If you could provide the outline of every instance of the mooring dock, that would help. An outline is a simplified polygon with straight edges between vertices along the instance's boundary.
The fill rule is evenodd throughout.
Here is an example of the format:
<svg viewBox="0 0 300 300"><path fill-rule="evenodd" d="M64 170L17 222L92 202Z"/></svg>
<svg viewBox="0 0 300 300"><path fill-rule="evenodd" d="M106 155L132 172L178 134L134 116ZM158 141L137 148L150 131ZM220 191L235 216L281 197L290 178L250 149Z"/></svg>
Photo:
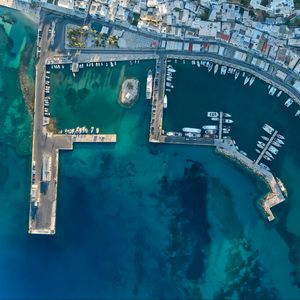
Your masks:
<svg viewBox="0 0 300 300"><path fill-rule="evenodd" d="M274 140L275 138L278 133L278 132L276 129L270 138L265 146L262 150L255 162L256 164L260 164L259 163L265 154L271 144Z"/></svg>

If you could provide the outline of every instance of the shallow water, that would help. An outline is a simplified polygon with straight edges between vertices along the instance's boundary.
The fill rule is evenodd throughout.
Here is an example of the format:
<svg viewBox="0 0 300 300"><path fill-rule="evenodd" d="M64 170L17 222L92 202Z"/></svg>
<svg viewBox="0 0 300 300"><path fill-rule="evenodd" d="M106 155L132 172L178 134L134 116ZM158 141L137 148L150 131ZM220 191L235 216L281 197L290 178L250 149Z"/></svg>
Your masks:
<svg viewBox="0 0 300 300"><path fill-rule="evenodd" d="M238 166L213 152L212 148L148 144L150 105L144 98L145 83L148 69L153 66L151 61L137 65L119 64L115 68L81 71L74 79L68 70L52 73L52 94L62 95L51 104L60 129L81 126L98 126L103 132L117 132L119 141L114 145L76 145L74 151L61 152L58 191L57 234L52 237L27 235L27 218L29 195L30 156L21 157L16 154L21 139L22 127L30 128L30 120L19 92L19 110L27 117L18 121L12 131L4 130L5 138L1 139L0 152L0 211L1 217L0 238L0 298L6 298L133 299L190 299L233 298L254 299L299 298L299 289L295 287L291 273L295 266L289 260L289 251L296 241L294 236L287 237L285 222L289 223L289 229L296 233L298 227L291 208L296 206L297 179L293 172L296 168L297 154L292 151L296 143L287 136L294 136L279 122L274 124L288 137L286 146L272 167L287 183L292 199L281 206L279 224L269 225L263 218L255 203L265 191L265 186ZM141 79L140 99L132 109L121 108L116 101L121 80L128 74ZM181 126L200 126L189 114L174 115L178 120L172 124L172 102L176 105L176 99L170 97L165 124L174 130ZM252 128L251 142L238 134L239 114L226 107L233 114L235 122L234 137L242 148L251 147L259 133ZM1 110L0 121L15 110L16 103L9 101L6 110ZM76 102L65 96L66 86L70 88L73 81L78 83L74 86ZM261 84L257 80L249 91L262 95L258 90ZM85 87L90 90L94 82L98 82L97 91L91 90L79 94L79 90ZM198 82L207 81L210 77L199 74ZM175 90L180 87L179 77L175 79ZM190 97L185 90L183 101L189 101ZM233 81L226 78L228 89ZM214 80L215 87L223 82ZM22 139L31 142L29 135ZM12 98L11 89L6 93ZM91 116L85 113L92 110ZM220 108L211 106L211 110Z"/></svg>

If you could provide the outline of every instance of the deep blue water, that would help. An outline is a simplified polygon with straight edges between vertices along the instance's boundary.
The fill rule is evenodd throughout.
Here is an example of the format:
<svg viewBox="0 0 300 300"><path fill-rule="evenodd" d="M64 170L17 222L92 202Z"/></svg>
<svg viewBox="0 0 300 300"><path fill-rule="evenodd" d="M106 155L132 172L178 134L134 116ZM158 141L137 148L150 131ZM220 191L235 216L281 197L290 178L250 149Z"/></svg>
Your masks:
<svg viewBox="0 0 300 300"><path fill-rule="evenodd" d="M0 103L2 125L1 129L0 152L0 298L46 299L214 299L234 298L239 299L298 299L300 292L295 283L298 275L291 273L298 269L297 254L298 236L295 218L288 220L293 207L292 201L282 205L278 211L280 218L277 224L270 225L265 220L255 204L265 191L265 186L238 166L216 154L209 148L163 145L150 145L148 141L150 106L142 97L133 108L119 114L114 129L118 136L118 143L114 145L77 145L72 152L61 152L58 189L57 232L56 236L31 236L27 234L29 194L30 155L19 156L19 150L24 141L30 141L30 122L19 88L16 92L1 88ZM23 27L25 20L18 14L18 22L14 26ZM292 179L297 180L285 159L284 170L290 170ZM7 30L12 40L19 40L19 35ZM0 66L0 73L5 74L9 58L6 63ZM4 87L11 78L1 76ZM20 113L20 118L11 123L15 112ZM27 42L32 42L28 27L26 31ZM18 65L10 66L16 73ZM293 188L296 184L292 180L288 182ZM0 49L7 55L11 51ZM297 189L291 188L296 195ZM0 13L7 12L1 8ZM291 233L287 232L288 225Z"/></svg>

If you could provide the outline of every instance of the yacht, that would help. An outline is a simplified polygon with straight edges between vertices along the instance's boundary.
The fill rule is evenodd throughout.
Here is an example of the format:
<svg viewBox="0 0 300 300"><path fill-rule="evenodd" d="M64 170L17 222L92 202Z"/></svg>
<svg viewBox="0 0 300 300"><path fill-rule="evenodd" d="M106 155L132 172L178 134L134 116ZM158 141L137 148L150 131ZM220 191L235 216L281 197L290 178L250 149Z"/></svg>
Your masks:
<svg viewBox="0 0 300 300"><path fill-rule="evenodd" d="M185 132L197 133L201 133L201 129L195 128L184 127L183 129L182 127L182 131Z"/></svg>
<svg viewBox="0 0 300 300"><path fill-rule="evenodd" d="M219 65L217 64L215 64L214 69L214 73L215 75L218 71Z"/></svg>
<svg viewBox="0 0 300 300"><path fill-rule="evenodd" d="M171 92L171 89L167 88L166 87L166 92Z"/></svg>
<svg viewBox="0 0 300 300"><path fill-rule="evenodd" d="M250 78L250 77L251 76L247 75L244 81L244 85L245 85L249 82Z"/></svg>
<svg viewBox="0 0 300 300"><path fill-rule="evenodd" d="M214 63L209 63L208 68L208 72L210 72L212 70L213 64Z"/></svg>
<svg viewBox="0 0 300 300"><path fill-rule="evenodd" d="M298 110L297 111L295 114L296 117L300 115L300 109Z"/></svg>
<svg viewBox="0 0 300 300"><path fill-rule="evenodd" d="M262 139L266 141L270 140L269 139L269 138L265 136L261 136Z"/></svg>
<svg viewBox="0 0 300 300"><path fill-rule="evenodd" d="M293 101L291 98L287 98L289 99L283 104L287 107L290 107L292 105Z"/></svg>
<svg viewBox="0 0 300 300"><path fill-rule="evenodd" d="M278 88L276 88L272 86L269 90L268 94L272 96L274 95L277 89Z"/></svg>
<svg viewBox="0 0 300 300"><path fill-rule="evenodd" d="M147 78L146 93L146 99L151 99L153 86L153 77L152 72L150 69L148 72Z"/></svg>
<svg viewBox="0 0 300 300"><path fill-rule="evenodd" d="M273 146L271 145L268 149L271 153L276 155L277 154L279 150Z"/></svg>
<svg viewBox="0 0 300 300"><path fill-rule="evenodd" d="M167 132L166 135L169 136L180 136L178 137L182 136L182 133L178 132Z"/></svg>
<svg viewBox="0 0 300 300"><path fill-rule="evenodd" d="M287 189L285 187L282 181L277 177L276 176L276 180L278 184L280 189L286 198L287 197L288 197Z"/></svg>
<svg viewBox="0 0 300 300"><path fill-rule="evenodd" d="M272 144L273 145L277 147L281 147L283 146L279 143L275 141L273 141Z"/></svg>
<svg viewBox="0 0 300 300"><path fill-rule="evenodd" d="M263 145L259 144L257 144L257 147L261 149L265 148L264 147Z"/></svg>
<svg viewBox="0 0 300 300"><path fill-rule="evenodd" d="M260 154L262 152L260 150L256 149L255 150L256 152Z"/></svg>
<svg viewBox="0 0 300 300"><path fill-rule="evenodd" d="M285 139L284 136L283 136L278 133L277 136L279 139Z"/></svg>
<svg viewBox="0 0 300 300"><path fill-rule="evenodd" d="M247 156L247 153L241 150L240 149L240 153L245 156Z"/></svg>
<svg viewBox="0 0 300 300"><path fill-rule="evenodd" d="M275 138L274 141L282 145L284 145L284 141L280 140L282 139Z"/></svg>
<svg viewBox="0 0 300 300"><path fill-rule="evenodd" d="M274 156L268 151L266 151L265 154L269 157L273 159L274 159Z"/></svg>
<svg viewBox="0 0 300 300"><path fill-rule="evenodd" d="M266 165L264 163L260 163L259 165L268 171L270 171L270 168Z"/></svg>
<svg viewBox="0 0 300 300"><path fill-rule="evenodd" d="M164 98L163 104L163 108L166 109L167 107L168 100L167 99L167 95L165 95Z"/></svg>
<svg viewBox="0 0 300 300"><path fill-rule="evenodd" d="M228 118L232 117L232 115L228 113L223 113L224 118L225 117L230 117Z"/></svg>
<svg viewBox="0 0 300 300"><path fill-rule="evenodd" d="M227 66L222 66L221 69L220 74L222 75L226 75L227 70Z"/></svg>
<svg viewBox="0 0 300 300"><path fill-rule="evenodd" d="M197 67L200 67L201 66L199 61L197 61Z"/></svg>
<svg viewBox="0 0 300 300"><path fill-rule="evenodd" d="M233 120L229 119L223 119L223 123L227 123L228 124L233 123Z"/></svg>
<svg viewBox="0 0 300 300"><path fill-rule="evenodd" d="M218 112L208 112L207 115L207 117L218 117L219 116Z"/></svg>
<svg viewBox="0 0 300 300"><path fill-rule="evenodd" d="M218 127L215 125L204 125L202 128L205 130L217 130Z"/></svg>
<svg viewBox="0 0 300 300"><path fill-rule="evenodd" d="M214 121L219 121L219 118L217 117L212 117L211 120Z"/></svg>
<svg viewBox="0 0 300 300"><path fill-rule="evenodd" d="M169 65L167 69L169 71L167 72L175 73L176 71L173 67Z"/></svg>
<svg viewBox="0 0 300 300"><path fill-rule="evenodd" d="M265 145L266 144L260 141L256 142L260 145L262 145L264 148Z"/></svg>
<svg viewBox="0 0 300 300"><path fill-rule="evenodd" d="M274 132L274 128L273 128L269 125L268 124L264 124L263 128L262 126L263 130L265 130L267 133L272 134Z"/></svg>
<svg viewBox="0 0 300 300"><path fill-rule="evenodd" d="M252 76L249 82L249 86L250 86L254 83L255 79L255 78L256 77Z"/></svg>

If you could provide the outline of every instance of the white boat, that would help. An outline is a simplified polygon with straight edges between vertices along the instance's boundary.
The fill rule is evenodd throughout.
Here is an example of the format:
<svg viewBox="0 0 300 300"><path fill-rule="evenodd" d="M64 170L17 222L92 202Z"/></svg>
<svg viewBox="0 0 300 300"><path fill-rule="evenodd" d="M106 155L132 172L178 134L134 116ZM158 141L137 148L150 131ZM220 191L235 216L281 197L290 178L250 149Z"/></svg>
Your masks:
<svg viewBox="0 0 300 300"><path fill-rule="evenodd" d="M254 83L255 79L255 78L256 77L252 76L249 82L249 86L250 86Z"/></svg>
<svg viewBox="0 0 300 300"><path fill-rule="evenodd" d="M210 72L212 70L213 64L214 63L209 63L208 68L208 72Z"/></svg>
<svg viewBox="0 0 300 300"><path fill-rule="evenodd" d="M277 90L277 88L273 87L271 87L268 93L269 95L273 96Z"/></svg>
<svg viewBox="0 0 300 300"><path fill-rule="evenodd" d="M214 125L204 125L202 128L205 130L217 130L218 126Z"/></svg>
<svg viewBox="0 0 300 300"><path fill-rule="evenodd" d="M199 133L194 133L188 132L184 134L186 135L185 136L192 138L200 138L201 136L201 134Z"/></svg>
<svg viewBox="0 0 300 300"><path fill-rule="evenodd" d="M276 180L278 184L280 189L286 198L287 197L288 197L287 189L285 187L282 181L277 177L276 176Z"/></svg>
<svg viewBox="0 0 300 300"><path fill-rule="evenodd" d="M233 120L229 119L223 119L223 123L227 123L228 124L233 123Z"/></svg>
<svg viewBox="0 0 300 300"><path fill-rule="evenodd" d="M166 92L171 92L171 89L167 88L166 87Z"/></svg>
<svg viewBox="0 0 300 300"><path fill-rule="evenodd" d="M214 121L219 121L219 118L217 117L212 117L211 120Z"/></svg>
<svg viewBox="0 0 300 300"><path fill-rule="evenodd" d="M235 73L235 80L239 77L240 71L238 69Z"/></svg>
<svg viewBox="0 0 300 300"><path fill-rule="evenodd" d="M167 109L165 108L167 108L167 103L168 103L167 99L167 95L164 96L163 108Z"/></svg>
<svg viewBox="0 0 300 300"><path fill-rule="evenodd" d="M275 138L274 141L282 145L284 145L284 141L281 139Z"/></svg>
<svg viewBox="0 0 300 300"><path fill-rule="evenodd" d="M201 129L195 128L184 127L183 129L182 127L182 131L185 132L197 133L201 133Z"/></svg>
<svg viewBox="0 0 300 300"><path fill-rule="evenodd" d="M249 82L250 78L250 77L251 76L247 75L244 81L244 85L245 85Z"/></svg>
<svg viewBox="0 0 300 300"><path fill-rule="evenodd" d="M167 68L168 72L174 73L177 71L173 68L168 66L168 70Z"/></svg>
<svg viewBox="0 0 300 300"><path fill-rule="evenodd" d="M240 153L245 156L247 156L247 153L241 150L240 149Z"/></svg>
<svg viewBox="0 0 300 300"><path fill-rule="evenodd" d="M242 77L245 77L245 72L243 72L242 75Z"/></svg>
<svg viewBox="0 0 300 300"><path fill-rule="evenodd" d="M295 114L296 117L300 115L300 109L298 110L297 111Z"/></svg>
<svg viewBox="0 0 300 300"><path fill-rule="evenodd" d="M282 137L282 135L278 133L276 136L280 139L285 139L283 135Z"/></svg>
<svg viewBox="0 0 300 300"><path fill-rule="evenodd" d="M282 145L281 144L276 142L277 141L273 141L272 144L273 145L277 147L282 147Z"/></svg>
<svg viewBox="0 0 300 300"><path fill-rule="evenodd" d="M215 129L207 129L206 128L205 133L209 135L213 135L217 133L217 130Z"/></svg>
<svg viewBox="0 0 300 300"><path fill-rule="evenodd" d="M274 159L274 156L268 151L266 151L265 154L269 157L273 159Z"/></svg>
<svg viewBox="0 0 300 300"><path fill-rule="evenodd" d="M291 98L287 98L289 99L283 104L287 107L290 107L292 105L293 101Z"/></svg>
<svg viewBox="0 0 300 300"><path fill-rule="evenodd" d="M263 131L264 129L267 133L271 134L275 131L274 130L270 125L267 124L264 124L262 128L263 128Z"/></svg>
<svg viewBox="0 0 300 300"><path fill-rule="evenodd" d="M166 135L169 136L180 136L178 137L182 136L182 133L178 132L167 132Z"/></svg>
<svg viewBox="0 0 300 300"><path fill-rule="evenodd" d="M197 61L197 67L200 67L200 63L201 62Z"/></svg>
<svg viewBox="0 0 300 300"><path fill-rule="evenodd" d="M255 150L256 152L260 154L262 152L260 150L256 149Z"/></svg>
<svg viewBox="0 0 300 300"><path fill-rule="evenodd" d="M150 100L152 96L153 82L153 77L152 72L150 69L148 72L147 78L146 93L146 99Z"/></svg>
<svg viewBox="0 0 300 300"><path fill-rule="evenodd" d="M214 69L214 73L215 75L218 71L219 65L217 64L215 64Z"/></svg>
<svg viewBox="0 0 300 300"><path fill-rule="evenodd" d="M266 155L263 155L263 158L269 161L271 161L271 158Z"/></svg>
<svg viewBox="0 0 300 300"><path fill-rule="evenodd" d="M268 171L270 171L270 168L263 163L261 162L259 165Z"/></svg>
<svg viewBox="0 0 300 300"><path fill-rule="evenodd" d="M224 118L225 117L230 117L228 118L232 117L232 115L228 113L223 113Z"/></svg>
<svg viewBox="0 0 300 300"><path fill-rule="evenodd" d="M218 112L208 112L207 115L207 117L218 117L219 116Z"/></svg>
<svg viewBox="0 0 300 300"><path fill-rule="evenodd" d="M266 141L269 141L269 138L265 136L261 136L262 139Z"/></svg>
<svg viewBox="0 0 300 300"><path fill-rule="evenodd" d="M280 97L282 93L281 89L277 94L276 97Z"/></svg>
<svg viewBox="0 0 300 300"><path fill-rule="evenodd" d="M264 148L265 145L266 144L260 141L256 142L260 145L262 145Z"/></svg>
<svg viewBox="0 0 300 300"><path fill-rule="evenodd" d="M221 66L221 70L220 73L221 75L225 75L227 71L227 66Z"/></svg>
<svg viewBox="0 0 300 300"><path fill-rule="evenodd" d="M279 150L273 146L271 145L268 149L271 153L276 155L277 153L278 155Z"/></svg>

